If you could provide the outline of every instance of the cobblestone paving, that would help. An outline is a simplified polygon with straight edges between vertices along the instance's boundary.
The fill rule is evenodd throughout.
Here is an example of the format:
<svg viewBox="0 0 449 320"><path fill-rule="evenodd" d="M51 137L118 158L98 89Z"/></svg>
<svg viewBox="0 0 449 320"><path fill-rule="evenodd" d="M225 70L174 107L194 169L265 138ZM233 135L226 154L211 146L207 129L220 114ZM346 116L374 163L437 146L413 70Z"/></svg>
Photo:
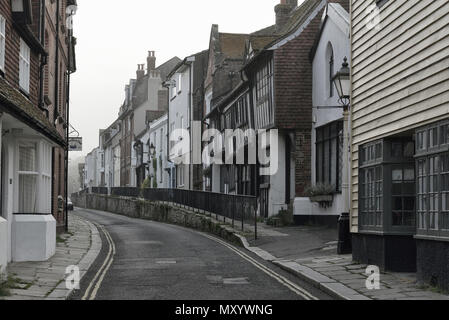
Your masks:
<svg viewBox="0 0 449 320"><path fill-rule="evenodd" d="M341 256L328 256L299 259L295 260L296 263L310 268L318 272L327 277L332 279L361 294L375 300L449 300L449 296L418 286L415 273L382 273L380 276L380 290L368 290L366 286L366 281L369 276L365 273L368 265L362 265L353 263L351 254Z"/></svg>
<svg viewBox="0 0 449 320"><path fill-rule="evenodd" d="M11 296L3 298L6 300L31 300L54 299L65 299L68 293L65 287L65 274L67 266L78 265L86 255L91 247L92 241L92 236L91 225L83 219L70 213L69 218L69 232L58 237L56 252L54 256L47 261L43 262L29 262L13 263L9 264L7 269L8 275L12 281L14 289L10 289ZM82 271L82 266L79 267Z"/></svg>

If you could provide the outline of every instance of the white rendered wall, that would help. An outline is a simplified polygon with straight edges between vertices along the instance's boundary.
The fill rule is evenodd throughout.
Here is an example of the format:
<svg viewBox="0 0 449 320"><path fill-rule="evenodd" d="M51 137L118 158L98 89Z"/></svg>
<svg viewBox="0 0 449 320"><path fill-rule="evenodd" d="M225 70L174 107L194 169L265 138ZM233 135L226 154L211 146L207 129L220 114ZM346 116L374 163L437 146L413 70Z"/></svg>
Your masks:
<svg viewBox="0 0 449 320"><path fill-rule="evenodd" d="M0 274L4 274L8 259L8 222L0 216Z"/></svg>
<svg viewBox="0 0 449 320"><path fill-rule="evenodd" d="M14 262L41 261L46 261L55 254L56 244L56 220L50 215L15 215L13 219L12 238L12 258Z"/></svg>

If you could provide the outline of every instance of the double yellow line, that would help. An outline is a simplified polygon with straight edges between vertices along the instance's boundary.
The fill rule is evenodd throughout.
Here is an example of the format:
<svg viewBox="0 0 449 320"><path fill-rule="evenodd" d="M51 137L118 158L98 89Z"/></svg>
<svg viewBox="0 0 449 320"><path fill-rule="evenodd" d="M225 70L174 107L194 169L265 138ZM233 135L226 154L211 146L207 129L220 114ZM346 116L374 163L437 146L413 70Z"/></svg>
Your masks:
<svg viewBox="0 0 449 320"><path fill-rule="evenodd" d="M93 279L90 283L84 295L81 300L95 300L99 289L100 288L105 276L109 270L113 262L116 251L115 245L108 231L102 226L96 223L93 223L100 229L101 229L107 240L109 247L108 253L105 260L103 264L96 274Z"/></svg>
<svg viewBox="0 0 449 320"><path fill-rule="evenodd" d="M289 280L283 276L270 269L240 250L224 241L209 235L203 233L197 232L197 233L214 241L226 247L241 257L245 260L249 262L262 271L286 287L299 296L306 300L317 300L319 299L298 285Z"/></svg>

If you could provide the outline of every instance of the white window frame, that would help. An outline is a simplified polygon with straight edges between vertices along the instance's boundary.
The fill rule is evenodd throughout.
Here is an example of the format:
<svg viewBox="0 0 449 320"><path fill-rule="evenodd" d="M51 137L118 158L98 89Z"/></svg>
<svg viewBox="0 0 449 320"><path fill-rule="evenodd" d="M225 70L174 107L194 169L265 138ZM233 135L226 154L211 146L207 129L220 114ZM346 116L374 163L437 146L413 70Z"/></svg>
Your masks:
<svg viewBox="0 0 449 320"><path fill-rule="evenodd" d="M178 73L178 77L177 90L178 94L181 93L182 89L182 73L180 73L179 75Z"/></svg>
<svg viewBox="0 0 449 320"><path fill-rule="evenodd" d="M27 45L23 39L20 39L20 43L19 64L19 84L22 90L23 90L27 93L31 92L30 91L30 53L31 55L30 47Z"/></svg>
<svg viewBox="0 0 449 320"><path fill-rule="evenodd" d="M51 144L43 140L33 139L21 139L17 141L16 148L16 168L15 181L17 182L15 186L15 208L14 212L19 213L26 213L31 214L35 213L42 214L52 214L51 192L52 186L52 148ZM24 175L31 175L36 176L36 200L34 212L19 212L19 178ZM19 171L20 154L19 150L20 146L28 146L32 144L36 147L36 164L35 171Z"/></svg>
<svg viewBox="0 0 449 320"><path fill-rule="evenodd" d="M6 47L6 20L1 14L0 17L0 70L5 71L5 65Z"/></svg>
<svg viewBox="0 0 449 320"><path fill-rule="evenodd" d="M178 187L180 188L184 187L184 165L182 164L178 166L179 170L177 170L179 173L179 183Z"/></svg>
<svg viewBox="0 0 449 320"><path fill-rule="evenodd" d="M173 79L172 94L172 99L173 99L177 96L178 92L177 85L178 87L178 83L174 80Z"/></svg>

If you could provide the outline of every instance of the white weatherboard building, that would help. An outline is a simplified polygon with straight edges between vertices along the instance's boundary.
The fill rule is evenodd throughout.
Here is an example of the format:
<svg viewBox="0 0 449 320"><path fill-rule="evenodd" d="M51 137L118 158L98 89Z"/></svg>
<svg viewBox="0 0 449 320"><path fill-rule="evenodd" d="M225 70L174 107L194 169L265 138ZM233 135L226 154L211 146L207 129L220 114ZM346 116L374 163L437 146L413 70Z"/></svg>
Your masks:
<svg viewBox="0 0 449 320"><path fill-rule="evenodd" d="M350 29L349 14L339 3L330 3L323 14L320 32L312 52L313 60L313 87L312 150L312 178L311 185L322 184L332 186L335 190L332 203L329 207L323 207L307 198L296 198L294 204L294 213L299 221L304 222L308 221L322 223L336 224L340 215L344 209L344 200L341 193L342 189L343 110L339 102L338 93L332 80L336 72L340 70L345 57L350 61L350 42L349 35Z"/></svg>

